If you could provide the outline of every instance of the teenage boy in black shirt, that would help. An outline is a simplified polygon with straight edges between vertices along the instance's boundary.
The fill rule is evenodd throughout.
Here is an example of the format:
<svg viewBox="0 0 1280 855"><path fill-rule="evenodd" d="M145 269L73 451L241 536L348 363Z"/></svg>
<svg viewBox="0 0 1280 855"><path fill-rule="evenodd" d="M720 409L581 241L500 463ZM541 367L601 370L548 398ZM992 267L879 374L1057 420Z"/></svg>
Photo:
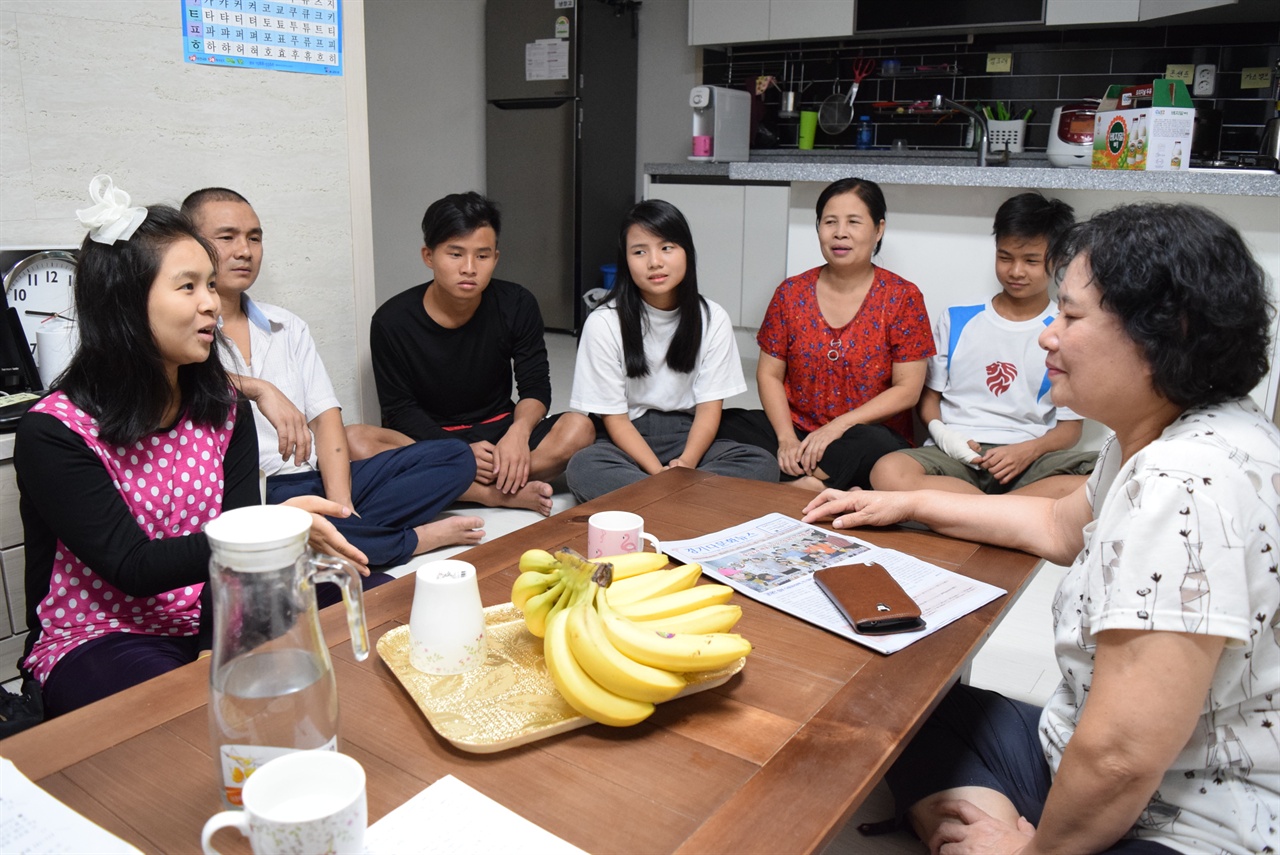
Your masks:
<svg viewBox="0 0 1280 855"><path fill-rule="evenodd" d="M573 453L595 441L595 429L585 414L565 413L547 418L551 389L542 318L535 297L519 284L491 278L498 260L499 213L494 203L474 192L448 195L430 205L423 219L423 261L435 276L430 282L409 289L388 300L373 316L370 343L384 430L362 431L350 438L356 454L376 453L389 445L424 439L459 438L470 444L477 463L476 487L483 504L524 507L550 514L552 489L545 481L562 473ZM518 401L512 399L513 369Z"/></svg>

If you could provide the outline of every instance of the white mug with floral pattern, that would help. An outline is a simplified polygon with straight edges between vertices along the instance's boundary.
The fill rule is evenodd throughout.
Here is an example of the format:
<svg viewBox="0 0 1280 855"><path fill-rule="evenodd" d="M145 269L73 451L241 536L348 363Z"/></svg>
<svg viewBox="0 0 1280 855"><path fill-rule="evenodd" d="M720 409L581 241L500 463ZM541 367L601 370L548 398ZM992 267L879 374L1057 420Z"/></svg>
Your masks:
<svg viewBox="0 0 1280 855"><path fill-rule="evenodd" d="M450 559L433 561L421 565L416 569L414 597L410 617L410 663L417 670L434 675L453 675L467 672L483 663L487 654L484 613L478 589L476 568L468 562Z"/></svg>
<svg viewBox="0 0 1280 855"><path fill-rule="evenodd" d="M270 761L254 772L245 783L242 794L244 810L219 812L207 821L202 832L202 847L205 855L219 855L212 845L213 835L222 828L234 827L248 838L254 855L306 855L324 852L339 855L358 855L363 852L367 821L366 776L359 762L349 756L326 750L291 752Z"/></svg>

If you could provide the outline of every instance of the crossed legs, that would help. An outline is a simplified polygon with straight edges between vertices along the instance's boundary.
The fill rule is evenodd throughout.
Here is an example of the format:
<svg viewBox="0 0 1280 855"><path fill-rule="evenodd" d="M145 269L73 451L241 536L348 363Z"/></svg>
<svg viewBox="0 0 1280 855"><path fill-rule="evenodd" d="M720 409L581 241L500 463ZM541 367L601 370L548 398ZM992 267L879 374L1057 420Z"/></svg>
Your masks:
<svg viewBox="0 0 1280 855"><path fill-rule="evenodd" d="M531 451L529 480L515 492L504 493L492 484L475 480L457 500L491 507L506 507L533 510L545 516L551 513L553 488L547 481L561 474L574 453L594 442L596 434L591 420L582 414L568 412L557 417L541 437L536 431L532 439L535 444ZM366 458L390 449L411 445L415 441L407 435L391 429L360 424L346 426L348 443L353 460ZM476 517L459 517L430 524L434 526L446 524L457 531L452 534L442 531L443 536L467 537L467 540L452 540L447 543L476 542L484 535L481 531L472 541L459 521L472 520L476 529L482 522Z"/></svg>

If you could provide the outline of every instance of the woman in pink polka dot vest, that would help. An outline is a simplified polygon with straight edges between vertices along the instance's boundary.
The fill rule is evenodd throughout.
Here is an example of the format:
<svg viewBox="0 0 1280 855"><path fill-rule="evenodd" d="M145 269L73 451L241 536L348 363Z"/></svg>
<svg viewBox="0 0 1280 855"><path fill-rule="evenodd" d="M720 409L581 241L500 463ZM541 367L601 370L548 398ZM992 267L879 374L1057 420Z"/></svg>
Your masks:
<svg viewBox="0 0 1280 855"><path fill-rule="evenodd" d="M90 186L98 205L76 213L91 230L80 249L75 287L81 346L49 395L32 407L19 425L14 457L26 547L25 583L29 632L21 667L43 685L46 718L61 714L195 660L208 645L212 622L202 619L209 550L202 526L225 510L259 503L256 438L250 407L239 406L219 358L209 358L218 333L214 253L180 212L169 207L129 208L129 197L101 176ZM349 546L323 517L315 516L311 545L364 563L364 556ZM310 511L345 516L344 508L313 498L301 506Z"/></svg>

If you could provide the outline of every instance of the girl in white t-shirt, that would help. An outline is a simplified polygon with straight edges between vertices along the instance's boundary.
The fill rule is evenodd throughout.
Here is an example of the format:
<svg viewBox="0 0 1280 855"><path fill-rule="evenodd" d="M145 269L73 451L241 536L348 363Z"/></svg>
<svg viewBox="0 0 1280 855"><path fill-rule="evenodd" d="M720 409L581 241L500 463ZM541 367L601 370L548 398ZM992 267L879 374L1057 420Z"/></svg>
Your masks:
<svg viewBox="0 0 1280 855"><path fill-rule="evenodd" d="M616 285L607 300L587 318L580 338L570 408L596 416L598 441L574 455L567 469L567 484L580 501L586 501L669 468L691 467L731 476L773 481L778 479L776 458L759 448L716 438L724 399L747 390L728 314L717 304L698 295L696 256L688 224L679 210L666 201L652 200L638 203L625 218L619 233L619 259Z"/></svg>

